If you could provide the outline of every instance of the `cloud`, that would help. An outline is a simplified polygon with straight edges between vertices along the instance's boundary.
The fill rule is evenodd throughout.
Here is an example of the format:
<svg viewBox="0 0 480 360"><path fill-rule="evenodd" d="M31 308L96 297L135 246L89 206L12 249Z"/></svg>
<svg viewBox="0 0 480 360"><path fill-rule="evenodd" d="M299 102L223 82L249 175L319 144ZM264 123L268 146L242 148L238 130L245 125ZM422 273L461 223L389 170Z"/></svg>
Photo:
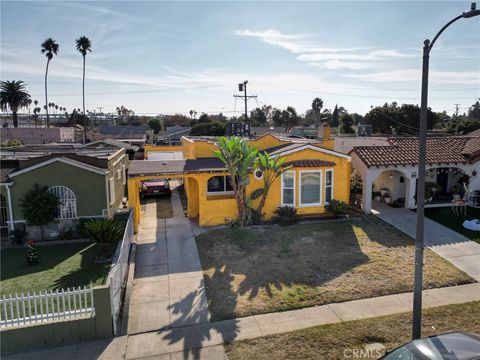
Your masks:
<svg viewBox="0 0 480 360"><path fill-rule="evenodd" d="M344 74L343 77L355 79L360 79L369 82L381 83L386 82L416 82L420 83L421 79L421 70L415 69L399 69L401 70L396 70L381 72L376 72L364 74ZM470 71L430 71L429 75L430 81L435 83L452 84L474 85L479 83L479 76L478 72Z"/></svg>
<svg viewBox="0 0 480 360"><path fill-rule="evenodd" d="M328 47L320 47L310 39L314 36L310 34L286 34L274 29L269 29L265 30L236 30L235 35L240 36L256 38L265 43L279 47L288 51L297 56L296 59L317 67L332 70L343 69L360 70L372 67L368 62L379 62L385 60L410 58L416 56L414 54L402 52L396 49L379 49L373 50L366 48L362 48L354 47L350 48Z"/></svg>

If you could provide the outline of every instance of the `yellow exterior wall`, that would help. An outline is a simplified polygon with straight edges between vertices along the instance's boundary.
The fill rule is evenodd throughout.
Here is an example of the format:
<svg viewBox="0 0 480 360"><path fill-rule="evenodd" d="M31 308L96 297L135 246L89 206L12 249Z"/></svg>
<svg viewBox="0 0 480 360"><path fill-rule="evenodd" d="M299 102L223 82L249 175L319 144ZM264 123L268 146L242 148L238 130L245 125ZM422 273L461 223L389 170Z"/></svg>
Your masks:
<svg viewBox="0 0 480 360"><path fill-rule="evenodd" d="M207 195L207 182L212 176L225 175L224 172L213 173L183 174L168 175L173 178L183 178L185 190L188 200L188 218L198 218L199 226L210 226L224 224L228 218L236 219L237 215L236 203L233 195ZM322 170L322 205L324 202L325 170L333 169L334 173L333 184L333 198L345 202L349 201L351 166L350 159L341 156L306 149L286 156L286 161L313 159L335 162L335 165L316 168L292 168L291 171L295 171L296 181L296 192L295 196L298 215L319 215L326 212L325 206L309 207L299 207L300 171L311 170ZM199 157L212 157L212 151L216 149L213 143L205 141L193 141L184 138L181 143L186 159L193 159ZM130 206L134 209L134 216L136 227L140 222L140 212L139 189L142 180L159 178L156 176L147 176L145 177L129 178L128 185ZM281 182L278 178L272 186L263 210L266 219L270 219L275 216L274 212L281 204ZM280 145L279 140L273 136L269 135L251 141L252 145L262 149ZM247 194L263 186L263 181L255 179L251 174ZM328 139L325 143L316 145L326 149L330 144ZM259 201L258 199L254 203L255 207Z"/></svg>

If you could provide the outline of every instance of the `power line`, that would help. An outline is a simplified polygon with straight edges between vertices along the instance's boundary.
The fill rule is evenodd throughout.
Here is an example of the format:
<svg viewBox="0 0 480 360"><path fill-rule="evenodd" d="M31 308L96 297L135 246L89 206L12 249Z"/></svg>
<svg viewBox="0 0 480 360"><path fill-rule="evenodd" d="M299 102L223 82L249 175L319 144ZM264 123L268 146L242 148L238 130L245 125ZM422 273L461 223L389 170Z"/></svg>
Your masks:
<svg viewBox="0 0 480 360"><path fill-rule="evenodd" d="M244 95L237 95L233 94L234 98L242 98L244 99L245 109L245 122L248 123L248 111L247 106L248 100L252 98L256 99L258 97L255 95L247 95L247 88L248 80L246 80L242 83L239 83L238 86L240 92L243 91L244 93Z"/></svg>

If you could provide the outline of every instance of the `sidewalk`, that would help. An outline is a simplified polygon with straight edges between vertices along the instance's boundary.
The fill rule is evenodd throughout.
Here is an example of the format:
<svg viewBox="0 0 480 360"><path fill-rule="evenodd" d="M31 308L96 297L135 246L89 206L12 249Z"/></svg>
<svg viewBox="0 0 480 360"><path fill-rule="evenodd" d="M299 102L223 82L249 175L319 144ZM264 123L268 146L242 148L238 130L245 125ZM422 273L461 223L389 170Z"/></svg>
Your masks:
<svg viewBox="0 0 480 360"><path fill-rule="evenodd" d="M476 280L480 282L480 244L470 240L464 236L430 219L425 218L425 245L433 251L469 275ZM374 215L413 238L416 236L416 212L403 208L393 208L378 202L374 202L375 210L371 210Z"/></svg>
<svg viewBox="0 0 480 360"><path fill-rule="evenodd" d="M278 334L310 327L346 321L357 320L412 311L413 293L398 294L326 305L288 311L258 315L216 322L193 325L120 337L108 340L91 342L42 350L3 356L4 360L51 359L99 359L103 360L153 358L157 360L196 359L227 360L222 344L226 342L254 338L272 334ZM423 307L427 308L473 301L480 301L480 283L476 283L453 287L423 290Z"/></svg>
<svg viewBox="0 0 480 360"><path fill-rule="evenodd" d="M190 350L192 355L200 355L198 347L208 348L231 341L255 338L271 334L277 334L320 325L363 319L411 311L413 297L412 293L400 294L320 306L296 310L258 315L187 327L130 336L128 340L126 359L135 359L161 355L181 350L186 351ZM451 304L480 300L480 283L476 283L453 287L427 290L423 291L423 304L424 308L441 306ZM172 342L172 339L181 340Z"/></svg>

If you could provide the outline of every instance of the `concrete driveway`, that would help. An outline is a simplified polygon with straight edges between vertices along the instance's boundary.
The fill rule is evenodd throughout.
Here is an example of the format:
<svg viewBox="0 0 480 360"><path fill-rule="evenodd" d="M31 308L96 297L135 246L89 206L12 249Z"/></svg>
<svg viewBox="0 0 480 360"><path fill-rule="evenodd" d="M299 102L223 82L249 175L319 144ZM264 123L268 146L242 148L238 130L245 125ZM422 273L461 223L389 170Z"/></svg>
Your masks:
<svg viewBox="0 0 480 360"><path fill-rule="evenodd" d="M479 282L480 280L480 244L470 240L464 236L430 219L425 218L425 245L433 251L444 258ZM372 202L373 208L372 213L379 218L393 226L413 238L416 236L416 212L403 208L393 208L378 202Z"/></svg>

